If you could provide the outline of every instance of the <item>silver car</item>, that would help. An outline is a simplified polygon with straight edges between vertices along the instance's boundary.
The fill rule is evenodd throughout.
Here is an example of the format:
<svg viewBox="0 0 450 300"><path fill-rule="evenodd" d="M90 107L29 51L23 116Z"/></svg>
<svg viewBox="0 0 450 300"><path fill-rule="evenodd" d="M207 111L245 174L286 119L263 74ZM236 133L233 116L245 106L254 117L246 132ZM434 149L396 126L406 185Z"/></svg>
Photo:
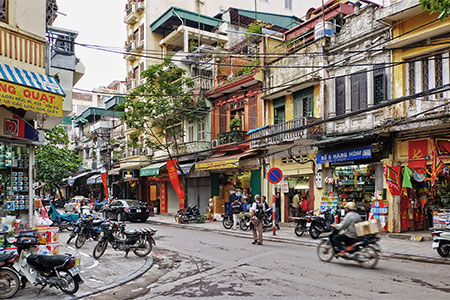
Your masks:
<svg viewBox="0 0 450 300"><path fill-rule="evenodd" d="M78 213L80 212L80 208L83 200L87 200L85 197L81 196L76 196L72 198L64 205L64 212L73 212Z"/></svg>

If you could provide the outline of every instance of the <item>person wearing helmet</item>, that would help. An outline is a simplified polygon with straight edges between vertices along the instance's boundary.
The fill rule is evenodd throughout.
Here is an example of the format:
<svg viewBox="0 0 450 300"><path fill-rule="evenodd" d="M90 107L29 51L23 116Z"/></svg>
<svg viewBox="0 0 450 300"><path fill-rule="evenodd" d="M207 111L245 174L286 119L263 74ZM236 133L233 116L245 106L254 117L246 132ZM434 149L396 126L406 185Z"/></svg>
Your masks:
<svg viewBox="0 0 450 300"><path fill-rule="evenodd" d="M334 236L332 242L339 251L338 256L345 256L345 250L346 245L350 245L354 243L356 239L356 232L355 223L361 222L362 220L361 216L356 212L356 203L352 202L348 202L344 207L346 213L344 218L341 223L337 224L332 224L331 226L338 230L343 230L345 231L341 234Z"/></svg>

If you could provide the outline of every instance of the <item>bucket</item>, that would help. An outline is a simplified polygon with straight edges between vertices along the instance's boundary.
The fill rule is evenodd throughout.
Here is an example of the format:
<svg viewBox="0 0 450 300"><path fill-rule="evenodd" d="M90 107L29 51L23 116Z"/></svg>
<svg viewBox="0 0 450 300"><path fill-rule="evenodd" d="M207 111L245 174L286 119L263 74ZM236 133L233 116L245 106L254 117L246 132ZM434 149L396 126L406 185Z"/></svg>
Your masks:
<svg viewBox="0 0 450 300"><path fill-rule="evenodd" d="M47 232L47 243L58 243L59 241L59 233L58 235L59 228L57 227L48 227Z"/></svg>

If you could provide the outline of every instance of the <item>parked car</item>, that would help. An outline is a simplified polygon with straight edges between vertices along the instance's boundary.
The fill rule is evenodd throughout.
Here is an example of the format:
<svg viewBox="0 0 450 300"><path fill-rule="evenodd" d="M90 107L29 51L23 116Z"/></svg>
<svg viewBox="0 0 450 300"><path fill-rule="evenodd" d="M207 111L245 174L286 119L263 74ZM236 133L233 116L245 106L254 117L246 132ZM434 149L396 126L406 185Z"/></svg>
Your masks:
<svg viewBox="0 0 450 300"><path fill-rule="evenodd" d="M87 200L88 199L83 196L76 196L67 201L67 202L64 206L64 212L80 212L80 207L83 200Z"/></svg>
<svg viewBox="0 0 450 300"><path fill-rule="evenodd" d="M105 218L114 219L118 221L122 221L126 220L135 221L145 222L149 216L149 213L147 205L141 201L129 199L122 199L113 201L110 205L105 205L103 210Z"/></svg>

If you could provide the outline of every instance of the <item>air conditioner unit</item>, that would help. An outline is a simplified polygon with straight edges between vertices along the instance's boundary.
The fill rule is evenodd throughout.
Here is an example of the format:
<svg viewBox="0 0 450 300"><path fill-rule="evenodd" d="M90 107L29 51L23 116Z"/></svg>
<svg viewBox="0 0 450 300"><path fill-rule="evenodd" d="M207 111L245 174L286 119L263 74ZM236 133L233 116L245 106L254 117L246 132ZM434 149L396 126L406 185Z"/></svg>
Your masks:
<svg viewBox="0 0 450 300"><path fill-rule="evenodd" d="M147 148L144 150L144 154L148 156L152 156L153 154L153 150L151 148Z"/></svg>
<svg viewBox="0 0 450 300"><path fill-rule="evenodd" d="M219 146L219 143L217 139L211 141L211 145L212 147L216 147Z"/></svg>

